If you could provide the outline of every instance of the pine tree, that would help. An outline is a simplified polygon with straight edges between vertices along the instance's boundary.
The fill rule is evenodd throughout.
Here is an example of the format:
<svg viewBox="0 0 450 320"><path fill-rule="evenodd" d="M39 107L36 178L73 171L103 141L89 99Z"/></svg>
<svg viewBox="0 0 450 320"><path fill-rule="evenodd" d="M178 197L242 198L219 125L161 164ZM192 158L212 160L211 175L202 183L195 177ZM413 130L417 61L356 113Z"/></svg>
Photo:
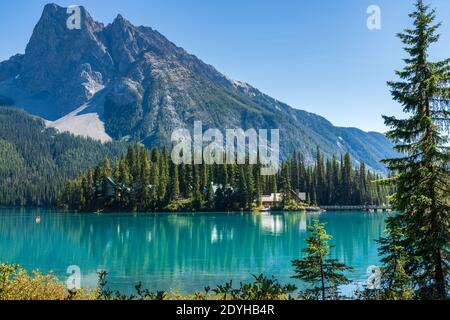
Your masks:
<svg viewBox="0 0 450 320"><path fill-rule="evenodd" d="M311 237L306 238L307 247L302 251L308 255L302 259L292 261L296 274L293 278L301 280L312 285L312 288L308 288L303 294L303 298L308 298L319 299L319 297L323 300L339 298L339 286L350 283L350 280L342 273L353 270L344 264L339 262L335 259L328 258L331 248L328 244L332 237L326 233L325 226L318 221L320 220L315 220L313 226L308 228L311 233Z"/></svg>
<svg viewBox="0 0 450 320"><path fill-rule="evenodd" d="M151 152L151 171L150 178L152 191L151 194L151 200L153 208L156 208L158 204L158 197L160 185L160 180L159 175L160 177L158 164L159 162L159 156L157 148L153 148Z"/></svg>
<svg viewBox="0 0 450 320"><path fill-rule="evenodd" d="M339 200L341 196L340 191L340 175L339 168L340 168L337 160L335 156L333 156L332 161L332 167L333 173L332 177L333 191L331 198L331 203L334 204L339 204Z"/></svg>
<svg viewBox="0 0 450 320"><path fill-rule="evenodd" d="M316 188L317 200L319 203L323 203L324 198L325 194L324 180L325 172L323 160L319 147L317 147L316 150L316 165L315 169L316 173L315 175L316 181Z"/></svg>
<svg viewBox="0 0 450 320"><path fill-rule="evenodd" d="M286 206L290 204L292 198L291 195L291 179L290 175L289 162L288 162L283 166L282 175L282 180L283 200L283 204Z"/></svg>
<svg viewBox="0 0 450 320"><path fill-rule="evenodd" d="M332 194L334 193L333 178L333 172L332 161L329 159L327 159L326 164L326 171L325 188L325 192L324 196L323 203L328 205L331 203L332 199Z"/></svg>
<svg viewBox="0 0 450 320"><path fill-rule="evenodd" d="M207 188L207 196L206 194L207 208L210 209L214 209L215 205L215 203L214 198L215 198L213 182L211 182Z"/></svg>
<svg viewBox="0 0 450 320"><path fill-rule="evenodd" d="M119 175L117 180L118 184L118 196L120 205L122 208L126 208L130 205L131 197L131 191L130 193L131 185L132 180L130 171L126 160L122 159L119 163L118 168Z"/></svg>
<svg viewBox="0 0 450 320"><path fill-rule="evenodd" d="M405 268L408 263L408 255L403 244L405 240L404 231L402 228L397 227L395 228L386 230L387 236L378 241L380 245L379 252L382 257L381 261L384 266L382 269L381 285L382 295L383 299L396 300L411 299L413 295L411 276L407 273ZM392 226L395 221L389 221L394 218L388 218L388 225Z"/></svg>
<svg viewBox="0 0 450 320"><path fill-rule="evenodd" d="M270 182L270 193L277 193L278 191L278 175L274 175L269 178Z"/></svg>
<svg viewBox="0 0 450 320"><path fill-rule="evenodd" d="M228 165L225 163L221 165L222 169L222 179L221 183L223 187L226 187L229 183L230 185L228 170Z"/></svg>
<svg viewBox="0 0 450 320"><path fill-rule="evenodd" d="M246 188L247 192L246 197L246 206L249 210L250 209L252 208L255 196L255 186L253 174L253 165L246 164L245 167L245 171L247 187Z"/></svg>
<svg viewBox="0 0 450 320"><path fill-rule="evenodd" d="M163 147L160 155L158 164L159 170L159 180L157 192L158 200L161 203L165 201L167 196L168 196L169 176L169 155L167 151L166 147Z"/></svg>
<svg viewBox="0 0 450 320"><path fill-rule="evenodd" d="M395 149L403 154L401 158L385 160L390 170L396 174L394 179L397 190L395 194L393 204L400 214L389 221L388 227L395 232L400 228L404 231L404 240L401 244L409 256L405 268L412 277L419 298L434 298L443 299L447 298L447 287L449 261L450 225L450 180L449 169L450 155L447 138L443 133L448 129L450 117L449 107L450 103L450 59L438 62L430 62L428 57L430 45L437 42L439 38L436 32L440 24L434 25L435 11L424 5L423 0L417 0L414 11L410 16L413 20L414 28L405 30L399 37L405 45L405 50L409 56L405 61L406 65L403 70L396 72L401 80L389 83L393 98L402 105L409 118L401 119L384 116L385 122L391 129L387 134L396 144ZM387 234L386 238L394 241L392 234ZM392 256L395 252L387 252Z"/></svg>
<svg viewBox="0 0 450 320"><path fill-rule="evenodd" d="M193 197L194 187L193 189L194 184L193 175L193 166L191 165L186 165L184 168L185 173L184 176L185 193L185 197L190 199Z"/></svg>
<svg viewBox="0 0 450 320"><path fill-rule="evenodd" d="M367 201L367 179L366 175L367 171L366 170L365 163L361 162L359 167L358 174L358 179L357 183L359 192L358 198L359 196L359 201L356 202L358 203L366 203Z"/></svg>
<svg viewBox="0 0 450 320"><path fill-rule="evenodd" d="M346 153L343 159L341 171L341 178L342 192L341 194L343 202L342 204L345 205L351 205L352 203L352 189L353 171L353 167L352 169L350 154Z"/></svg>
<svg viewBox="0 0 450 320"><path fill-rule="evenodd" d="M238 195L239 205L241 209L245 209L246 208L248 192L247 187L248 187L246 179L246 175L242 165L240 167L239 165L238 183L237 192L238 190Z"/></svg>
<svg viewBox="0 0 450 320"><path fill-rule="evenodd" d="M179 174L178 165L172 165L171 185L170 196L171 194L171 199L176 199L180 194L180 189Z"/></svg>
<svg viewBox="0 0 450 320"><path fill-rule="evenodd" d="M262 205L262 201L261 203L262 197L262 187L263 181L262 183L263 176L260 175L260 171L261 167L260 165L256 165L254 166L255 186L255 190L256 206L259 207Z"/></svg>
<svg viewBox="0 0 450 320"><path fill-rule="evenodd" d="M111 166L110 168L110 163L109 159L105 157L103 162L102 179L101 177L102 183L102 188L101 186L102 191L102 195L105 196L107 195L109 187L108 180L112 175Z"/></svg>
<svg viewBox="0 0 450 320"><path fill-rule="evenodd" d="M151 188L150 190L151 182L150 176L151 172L151 162L147 150L142 151L141 168L139 178L139 182L138 184L139 188L137 197L139 202L139 210L142 211L146 210L150 207L151 203Z"/></svg>
<svg viewBox="0 0 450 320"><path fill-rule="evenodd" d="M201 189L201 181L200 166L198 165L193 165L193 193L194 207L198 209L200 209L202 204L203 199L203 195Z"/></svg>
<svg viewBox="0 0 450 320"><path fill-rule="evenodd" d="M92 169L88 170L86 181L86 192L85 190L87 206L89 208L93 207L93 203L96 195L95 189L94 173Z"/></svg>

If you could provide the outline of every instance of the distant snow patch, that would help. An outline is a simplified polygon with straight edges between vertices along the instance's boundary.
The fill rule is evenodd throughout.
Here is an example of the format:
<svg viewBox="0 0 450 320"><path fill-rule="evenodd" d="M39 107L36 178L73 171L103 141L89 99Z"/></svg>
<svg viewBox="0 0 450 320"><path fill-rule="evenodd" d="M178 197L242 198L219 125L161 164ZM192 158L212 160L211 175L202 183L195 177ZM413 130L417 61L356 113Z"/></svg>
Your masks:
<svg viewBox="0 0 450 320"><path fill-rule="evenodd" d="M339 136L337 141L336 142L337 146L342 149L344 149L344 147L342 143L341 142L341 141L344 142L344 139L343 138Z"/></svg>

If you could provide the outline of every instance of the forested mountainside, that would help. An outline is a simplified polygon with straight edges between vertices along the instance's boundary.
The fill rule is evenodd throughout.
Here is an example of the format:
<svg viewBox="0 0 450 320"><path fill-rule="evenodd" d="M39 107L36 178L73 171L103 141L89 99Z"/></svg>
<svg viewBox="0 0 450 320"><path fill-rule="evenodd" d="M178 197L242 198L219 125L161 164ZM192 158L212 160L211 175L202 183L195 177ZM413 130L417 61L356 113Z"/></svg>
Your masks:
<svg viewBox="0 0 450 320"><path fill-rule="evenodd" d="M77 137L68 133L57 133L54 129L46 127L42 119L32 116L21 110L8 107L0 107L0 205L54 205L60 190L64 187L66 180L75 177L89 168L99 164L105 156L114 159L127 150L125 144L116 142L104 144L94 140Z"/></svg>

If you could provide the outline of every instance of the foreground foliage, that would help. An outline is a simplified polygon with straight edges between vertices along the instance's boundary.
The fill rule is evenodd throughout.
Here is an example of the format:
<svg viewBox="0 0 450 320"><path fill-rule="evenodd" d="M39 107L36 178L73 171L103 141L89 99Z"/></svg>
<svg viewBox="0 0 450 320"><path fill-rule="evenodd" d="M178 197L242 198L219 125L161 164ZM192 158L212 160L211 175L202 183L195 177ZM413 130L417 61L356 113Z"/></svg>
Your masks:
<svg viewBox="0 0 450 320"><path fill-rule="evenodd" d="M266 278L262 273L258 276L253 276L255 280L251 283L240 283L239 288L233 288L232 281L229 282L224 285L219 285L211 291L215 294L215 297L225 300L268 300L291 299L291 294L296 290L296 286L289 284L285 285L281 285L274 277L270 278ZM207 296L211 288L205 288L206 296Z"/></svg>
<svg viewBox="0 0 450 320"><path fill-rule="evenodd" d="M46 275L36 271L30 274L18 265L12 265L0 264L0 300L90 300L95 299L95 292L83 290L73 291L67 290L65 285L58 280L54 275Z"/></svg>
<svg viewBox="0 0 450 320"><path fill-rule="evenodd" d="M99 272L98 288L91 290L68 290L65 285L61 282L53 275L45 275L39 272L35 271L30 274L18 265L14 265L0 264L0 300L280 300L291 299L291 293L295 291L296 287L292 285L282 285L274 278L266 278L264 275L254 276L254 281L249 283L240 283L240 287L234 288L231 281L223 285L219 285L215 288L206 287L204 292L198 292L192 295L184 295L177 293L171 293L163 291L152 292L147 289L142 288L142 284L137 284L133 293L128 295L117 291L112 290L108 287L107 272Z"/></svg>

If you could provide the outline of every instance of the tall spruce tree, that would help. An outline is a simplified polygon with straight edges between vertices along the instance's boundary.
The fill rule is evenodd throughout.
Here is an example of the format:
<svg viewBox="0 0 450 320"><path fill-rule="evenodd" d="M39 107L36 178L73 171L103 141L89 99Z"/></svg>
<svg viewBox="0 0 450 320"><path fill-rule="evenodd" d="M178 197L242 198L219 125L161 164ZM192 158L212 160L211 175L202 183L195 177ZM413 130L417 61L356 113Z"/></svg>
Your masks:
<svg viewBox="0 0 450 320"><path fill-rule="evenodd" d="M151 154L151 172L150 176L151 190L151 201L153 209L157 208L158 202L158 194L160 186L160 177L159 179L160 173L158 164L159 162L159 157L158 150L156 147L152 149Z"/></svg>
<svg viewBox="0 0 450 320"><path fill-rule="evenodd" d="M435 12L421 0L417 0L414 12L409 15L413 20L413 27L398 35L405 45L405 50L409 56L405 60L406 66L400 71L396 72L400 79L396 82L389 82L393 98L400 103L409 117L405 119L384 116L385 122L391 129L386 135L396 143L395 149L403 155L398 158L385 160L390 170L396 174L394 180L397 189L392 202L400 214L388 220L389 233L386 234L381 252L394 259L397 252L388 248L401 246L408 256L403 267L412 278L417 297L425 299L447 299L449 260L450 231L450 178L449 171L450 155L447 136L450 117L449 107L450 103L450 59L438 62L429 61L429 47L438 41L439 36L436 32L441 24L434 24ZM397 236L400 229L403 237ZM396 246L391 245L396 241Z"/></svg>
<svg viewBox="0 0 450 320"><path fill-rule="evenodd" d="M288 160L283 166L281 174L282 176L282 181L283 201L283 205L285 206L290 204L292 198L291 197L291 185L290 168L290 164Z"/></svg>
<svg viewBox="0 0 450 320"><path fill-rule="evenodd" d="M322 154L318 146L316 148L316 173L315 177L316 179L317 191L316 193L318 202L320 203L324 203L325 191L325 184L324 182L325 172Z"/></svg>
<svg viewBox="0 0 450 320"><path fill-rule="evenodd" d="M178 165L172 164L171 168L172 168L171 182L170 187L170 196L172 200L175 199L177 199L180 195L180 191L179 172Z"/></svg>
<svg viewBox="0 0 450 320"><path fill-rule="evenodd" d="M343 158L342 162L341 173L341 179L342 187L341 200L343 205L351 205L352 203L352 189L353 171L353 167L352 169L350 154L346 153Z"/></svg>
<svg viewBox="0 0 450 320"><path fill-rule="evenodd" d="M253 204L255 197L255 191L254 174L253 169L254 165L246 164L245 166L246 184L247 182L246 206L248 209L252 209Z"/></svg>

